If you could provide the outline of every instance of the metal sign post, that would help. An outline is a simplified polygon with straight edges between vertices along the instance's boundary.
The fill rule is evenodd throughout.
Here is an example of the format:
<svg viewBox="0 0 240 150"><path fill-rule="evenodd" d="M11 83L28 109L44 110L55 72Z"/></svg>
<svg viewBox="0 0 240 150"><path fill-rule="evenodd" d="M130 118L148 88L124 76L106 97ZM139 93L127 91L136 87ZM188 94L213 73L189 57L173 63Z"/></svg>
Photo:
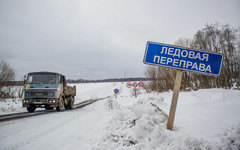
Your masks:
<svg viewBox="0 0 240 150"><path fill-rule="evenodd" d="M137 92L136 94L137 89L136 89L138 85L137 81L136 83L135 81L133 84L135 96L136 99L137 97Z"/></svg>
<svg viewBox="0 0 240 150"><path fill-rule="evenodd" d="M119 93L119 89L115 88L117 89L114 89L115 97L116 100L117 98L117 94Z"/></svg>
<svg viewBox="0 0 240 150"><path fill-rule="evenodd" d="M137 90L137 86L142 87L144 86L144 84L141 80L139 83L135 82L131 83L132 82L129 82L125 85L129 88L134 87L134 93L136 99L137 97L137 92L136 94Z"/></svg>
<svg viewBox="0 0 240 150"><path fill-rule="evenodd" d="M174 83L174 88L171 105L169 115L167 126L168 130L172 130L174 121L177 104L180 88L182 76L182 70L205 74L206 75L211 75L218 76L220 73L222 64L223 56L222 54L218 54L192 49L183 48L178 46L160 43L152 42L147 42L144 58L143 62L146 64L167 67L177 69L176 76Z"/></svg>

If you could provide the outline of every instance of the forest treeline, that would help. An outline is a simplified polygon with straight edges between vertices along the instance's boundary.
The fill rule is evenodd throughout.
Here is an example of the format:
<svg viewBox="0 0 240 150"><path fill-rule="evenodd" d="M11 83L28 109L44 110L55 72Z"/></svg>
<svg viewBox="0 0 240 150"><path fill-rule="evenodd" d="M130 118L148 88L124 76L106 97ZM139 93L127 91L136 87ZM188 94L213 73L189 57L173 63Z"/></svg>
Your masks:
<svg viewBox="0 0 240 150"><path fill-rule="evenodd" d="M203 51L207 51L215 53L220 53L224 55L221 71L221 73L218 77L212 76L208 76L201 74L185 72L183 74L181 85L181 89L184 90L192 89L195 90L205 88L231 88L232 84L240 82L240 27L236 28L232 27L228 24L224 25L220 25L218 22L214 24L208 24L202 29L196 32L196 33L192 39L181 38L173 44L183 47L191 49L199 49ZM146 77L152 79L148 84L148 89L161 92L166 91L173 89L174 85L175 72L173 69L155 66L146 66L145 73Z"/></svg>
<svg viewBox="0 0 240 150"><path fill-rule="evenodd" d="M79 79L75 80L69 79L66 81L69 83L94 83L109 82L124 82L139 81L147 81L151 79L147 78L140 77L138 78L119 78L105 79L91 80L83 79Z"/></svg>

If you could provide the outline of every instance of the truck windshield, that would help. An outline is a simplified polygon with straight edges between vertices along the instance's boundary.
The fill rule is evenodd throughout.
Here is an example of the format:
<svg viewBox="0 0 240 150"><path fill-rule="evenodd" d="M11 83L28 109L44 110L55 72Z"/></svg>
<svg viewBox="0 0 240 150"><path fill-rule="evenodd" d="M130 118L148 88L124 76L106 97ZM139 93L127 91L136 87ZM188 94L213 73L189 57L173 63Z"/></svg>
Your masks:
<svg viewBox="0 0 240 150"><path fill-rule="evenodd" d="M56 74L42 73L37 73L33 74L29 74L28 76L27 83L30 84L56 84Z"/></svg>

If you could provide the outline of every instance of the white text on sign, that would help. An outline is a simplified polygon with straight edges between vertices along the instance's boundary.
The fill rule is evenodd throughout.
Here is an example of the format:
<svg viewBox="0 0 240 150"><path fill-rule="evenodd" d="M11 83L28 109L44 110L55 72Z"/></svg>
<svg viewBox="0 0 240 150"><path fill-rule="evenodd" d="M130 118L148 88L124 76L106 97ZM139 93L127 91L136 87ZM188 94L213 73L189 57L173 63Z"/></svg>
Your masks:
<svg viewBox="0 0 240 150"><path fill-rule="evenodd" d="M152 42L148 42L146 47L144 59L144 63L146 64L157 65L183 70L191 71L212 75L219 75L220 73L222 63L223 55L221 54L217 54L204 51L189 49L184 48L172 45L165 44Z"/></svg>

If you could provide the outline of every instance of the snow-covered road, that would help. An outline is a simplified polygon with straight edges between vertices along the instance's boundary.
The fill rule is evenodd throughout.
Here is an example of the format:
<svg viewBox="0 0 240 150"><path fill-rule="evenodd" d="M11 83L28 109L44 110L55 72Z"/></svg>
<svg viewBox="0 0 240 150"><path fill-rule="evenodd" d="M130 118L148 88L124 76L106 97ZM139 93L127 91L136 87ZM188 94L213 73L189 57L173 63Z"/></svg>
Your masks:
<svg viewBox="0 0 240 150"><path fill-rule="evenodd" d="M105 124L109 121L110 117L109 112L104 111L105 107L97 107L97 105L105 106L100 103L104 103L104 101L99 101L89 106L79 109L71 111L66 111L58 113L50 113L50 114L32 117L18 120L6 122L0 124L0 144L0 149L4 149L8 150L13 149L20 149L24 150L29 149L42 149L46 150L47 149L51 150L56 149L60 150L73 149L79 149L80 146L82 150L83 149L89 149L91 144L90 141L96 137L101 135L98 130L99 128L103 128Z"/></svg>
<svg viewBox="0 0 240 150"><path fill-rule="evenodd" d="M240 150L240 100L240 90L212 89L204 89L196 91L186 92L180 92L179 99L174 125L174 130L170 131L166 129L166 124L172 96L172 92L158 93L147 93L141 88L137 89L138 97L134 97L133 90L126 87L126 83L90 83L88 84L76 84L77 89L76 104L87 100L108 97L108 98L98 101L80 109L47 114L9 121L0 123L0 150L31 150L35 149L40 150L54 150L52 149L63 150L88 149L93 150L112 149L116 150L131 149L139 150L152 149L168 149L172 150L179 149L208 149L212 150L225 149ZM117 87L120 91L117 100L115 100L113 91Z"/></svg>
<svg viewBox="0 0 240 150"><path fill-rule="evenodd" d="M97 137L101 136L100 129L104 127L111 117L110 112L106 111L104 103L105 103L107 99L101 100L94 103L89 106L83 108L70 111L66 111L57 113L52 113L44 115L21 119L12 121L4 122L0 124L0 149L6 150L21 149L25 150L27 149L31 150L36 149L48 149L50 150L55 149L62 150L71 149L90 149L91 143ZM77 90L76 103L91 99L101 98L109 96L113 97L113 91L114 87L121 87L123 84L115 83L111 83L101 84L94 83L90 84L76 84Z"/></svg>

